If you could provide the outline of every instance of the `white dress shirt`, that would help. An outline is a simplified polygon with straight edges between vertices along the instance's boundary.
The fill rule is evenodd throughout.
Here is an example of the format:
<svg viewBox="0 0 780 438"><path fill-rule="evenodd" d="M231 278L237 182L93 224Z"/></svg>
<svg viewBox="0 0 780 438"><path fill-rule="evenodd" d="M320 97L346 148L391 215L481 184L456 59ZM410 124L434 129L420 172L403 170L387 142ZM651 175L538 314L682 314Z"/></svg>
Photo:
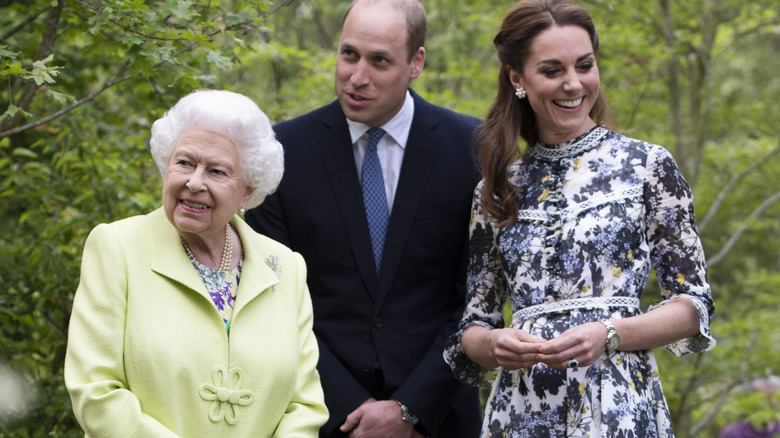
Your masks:
<svg viewBox="0 0 780 438"><path fill-rule="evenodd" d="M382 170L388 204L388 209L391 213L409 133L414 113L414 100L407 90L405 102L397 114L381 128L387 132L380 140L377 147L377 152ZM353 152L356 164L358 176L361 174L363 158L368 147L368 134L369 126L347 119L353 147Z"/></svg>

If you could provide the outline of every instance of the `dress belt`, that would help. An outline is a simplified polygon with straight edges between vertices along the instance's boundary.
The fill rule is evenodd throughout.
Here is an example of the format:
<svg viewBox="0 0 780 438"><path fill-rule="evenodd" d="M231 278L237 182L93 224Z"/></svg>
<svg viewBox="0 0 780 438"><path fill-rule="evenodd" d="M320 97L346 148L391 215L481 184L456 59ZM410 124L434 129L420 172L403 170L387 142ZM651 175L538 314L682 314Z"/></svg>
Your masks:
<svg viewBox="0 0 780 438"><path fill-rule="evenodd" d="M513 313L512 322L512 327L519 327L524 320L541 315L550 313L563 312L575 309L606 309L610 307L625 307L635 309L639 309L640 302L639 298L633 297L611 296L613 297L598 297L571 299L552 302L526 307Z"/></svg>

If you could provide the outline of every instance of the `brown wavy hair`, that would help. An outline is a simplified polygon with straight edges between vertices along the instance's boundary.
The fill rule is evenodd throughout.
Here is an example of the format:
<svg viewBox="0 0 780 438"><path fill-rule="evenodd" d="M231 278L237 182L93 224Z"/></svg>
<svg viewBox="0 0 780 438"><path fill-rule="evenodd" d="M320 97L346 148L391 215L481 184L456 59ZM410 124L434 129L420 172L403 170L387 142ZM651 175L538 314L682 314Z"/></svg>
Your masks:
<svg viewBox="0 0 780 438"><path fill-rule="evenodd" d="M497 94L480 129L481 138L478 154L484 185L480 194L480 201L487 216L503 227L510 225L516 221L519 208L518 196L519 188L510 183L507 172L509 166L524 154L530 146L536 144L539 138L535 114L527 99L517 99L514 88L509 78L508 67L521 72L529 55L533 39L544 31L554 26L574 25L583 28L590 37L594 55L598 54L599 41L597 32L590 15L585 9L568 0L521 0L513 6L503 19L500 29L493 41L501 65L498 74L498 89ZM617 123L601 87L589 116L598 124L616 128ZM526 148L518 148L520 137L526 144Z"/></svg>

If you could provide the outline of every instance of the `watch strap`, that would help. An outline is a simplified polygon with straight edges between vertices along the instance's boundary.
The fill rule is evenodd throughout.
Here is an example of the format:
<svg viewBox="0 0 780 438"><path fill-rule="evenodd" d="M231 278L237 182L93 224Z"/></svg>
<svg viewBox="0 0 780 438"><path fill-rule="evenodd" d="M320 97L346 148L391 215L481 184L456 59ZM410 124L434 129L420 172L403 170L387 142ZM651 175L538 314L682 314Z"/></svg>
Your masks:
<svg viewBox="0 0 780 438"><path fill-rule="evenodd" d="M397 400L393 400L398 404L402 411L402 420L410 423L413 425L419 424L419 419L403 404Z"/></svg>
<svg viewBox="0 0 780 438"><path fill-rule="evenodd" d="M616 339L619 345L619 337L616 330L614 326L608 318L604 320L600 321L606 328L608 333L605 342L605 347L607 351L612 352L616 351L617 345L612 345Z"/></svg>

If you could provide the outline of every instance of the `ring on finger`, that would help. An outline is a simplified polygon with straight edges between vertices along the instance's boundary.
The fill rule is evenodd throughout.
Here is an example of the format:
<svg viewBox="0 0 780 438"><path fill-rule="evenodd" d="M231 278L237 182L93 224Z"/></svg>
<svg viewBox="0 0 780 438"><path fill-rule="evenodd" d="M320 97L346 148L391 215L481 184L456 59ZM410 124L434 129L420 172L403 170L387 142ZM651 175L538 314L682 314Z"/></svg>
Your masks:
<svg viewBox="0 0 780 438"><path fill-rule="evenodd" d="M573 358L568 362L568 367L573 369L578 367L579 364L577 360Z"/></svg>

